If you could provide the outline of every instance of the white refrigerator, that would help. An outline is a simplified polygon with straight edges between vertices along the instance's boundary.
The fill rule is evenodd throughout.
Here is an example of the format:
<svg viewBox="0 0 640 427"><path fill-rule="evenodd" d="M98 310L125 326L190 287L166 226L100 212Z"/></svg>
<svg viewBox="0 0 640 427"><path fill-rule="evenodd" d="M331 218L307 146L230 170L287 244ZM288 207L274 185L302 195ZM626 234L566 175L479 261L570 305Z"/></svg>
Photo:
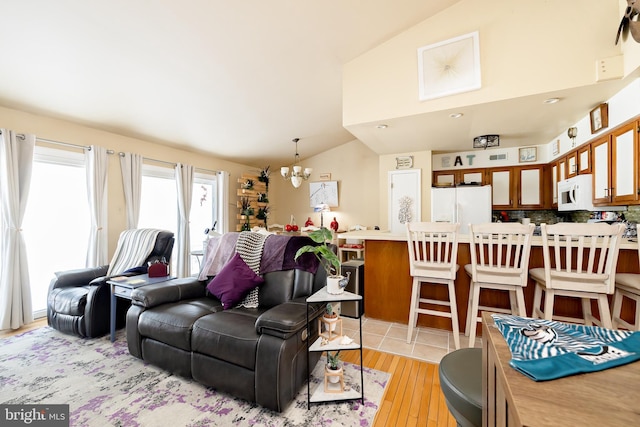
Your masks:
<svg viewBox="0 0 640 427"><path fill-rule="evenodd" d="M466 186L439 188L433 187L431 191L431 221L436 222L445 222L460 223L460 234L469 234L468 224L486 223L492 221L492 204L491 185L483 186Z"/></svg>

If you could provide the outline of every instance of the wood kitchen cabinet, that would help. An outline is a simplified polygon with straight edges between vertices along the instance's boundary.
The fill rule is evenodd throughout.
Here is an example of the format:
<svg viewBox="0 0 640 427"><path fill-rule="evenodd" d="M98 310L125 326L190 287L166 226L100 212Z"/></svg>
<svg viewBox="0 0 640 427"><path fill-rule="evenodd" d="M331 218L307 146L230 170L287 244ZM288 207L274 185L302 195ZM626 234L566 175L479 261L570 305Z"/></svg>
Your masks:
<svg viewBox="0 0 640 427"><path fill-rule="evenodd" d="M640 186L638 180L638 133L640 129L640 121L635 121L614 129L611 133L591 142L593 185L593 199L594 205L638 204L638 190Z"/></svg>
<svg viewBox="0 0 640 427"><path fill-rule="evenodd" d="M567 178L575 177L578 173L578 154L577 150L575 150L566 155L566 174Z"/></svg>
<svg viewBox="0 0 640 427"><path fill-rule="evenodd" d="M567 166L566 157L563 157L558 160L558 173L557 177L558 181L561 181L567 178Z"/></svg>
<svg viewBox="0 0 640 427"><path fill-rule="evenodd" d="M539 209L545 207L545 200L543 192L545 177L545 165L530 165L530 166L495 168L489 169L489 182L492 186L492 202L494 210L507 209Z"/></svg>
<svg viewBox="0 0 640 427"><path fill-rule="evenodd" d="M545 165L531 165L533 166L520 167L516 168L517 172L517 207L525 209L544 208L545 206L544 199Z"/></svg>
<svg viewBox="0 0 640 427"><path fill-rule="evenodd" d="M515 204L514 193L514 188L513 167L505 167L503 168L492 168L488 171L489 181L492 187L492 206L493 210L509 209L513 209Z"/></svg>
<svg viewBox="0 0 640 427"><path fill-rule="evenodd" d="M591 162L591 148L590 144L586 144L578 149L577 153L578 171L577 169L578 174L588 174L592 173Z"/></svg>
<svg viewBox="0 0 640 427"><path fill-rule="evenodd" d="M550 169L550 173L551 189L552 189L551 193L551 197L550 204L552 208L557 208L558 198L558 188L557 184L559 180L559 161L556 161L551 164Z"/></svg>
<svg viewBox="0 0 640 427"><path fill-rule="evenodd" d="M486 169L483 168L479 169L450 170L442 171L433 171L433 183L437 185L458 185L464 183L477 183L481 185L487 184Z"/></svg>

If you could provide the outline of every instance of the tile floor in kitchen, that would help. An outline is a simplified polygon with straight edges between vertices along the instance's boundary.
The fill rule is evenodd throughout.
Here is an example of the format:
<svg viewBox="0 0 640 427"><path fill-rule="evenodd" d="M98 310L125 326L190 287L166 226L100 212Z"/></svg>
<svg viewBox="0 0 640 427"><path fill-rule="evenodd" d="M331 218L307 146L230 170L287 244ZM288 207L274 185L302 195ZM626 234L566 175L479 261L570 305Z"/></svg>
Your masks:
<svg viewBox="0 0 640 427"><path fill-rule="evenodd" d="M439 363L442 357L455 349L452 332L443 330L422 327L414 328L414 338L410 344L406 343L407 329L407 324L392 323L373 319L369 319L364 316L362 320L362 329L363 347L370 348L389 353L397 354L434 363ZM358 325L358 319L354 319L343 316L343 334L355 339L359 340ZM460 347L465 349L468 345L468 337L460 334ZM481 347L481 340L477 337L475 347Z"/></svg>

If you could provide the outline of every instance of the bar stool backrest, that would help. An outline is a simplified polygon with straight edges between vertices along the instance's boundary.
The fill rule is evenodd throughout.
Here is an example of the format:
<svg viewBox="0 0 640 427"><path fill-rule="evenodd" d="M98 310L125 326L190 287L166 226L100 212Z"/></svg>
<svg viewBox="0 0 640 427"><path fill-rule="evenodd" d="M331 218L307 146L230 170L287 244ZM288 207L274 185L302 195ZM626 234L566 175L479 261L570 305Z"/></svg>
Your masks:
<svg viewBox="0 0 640 427"><path fill-rule="evenodd" d="M612 294L615 289L615 272L622 235L625 229L624 224L588 223L559 223L552 225L541 224L546 287L550 289L559 289Z"/></svg>
<svg viewBox="0 0 640 427"><path fill-rule="evenodd" d="M485 223L470 225L470 249L472 269L472 282L527 286L528 270L532 238L535 224L524 225L519 223Z"/></svg>
<svg viewBox="0 0 640 427"><path fill-rule="evenodd" d="M457 270L458 238L459 224L432 222L412 222L407 224L408 247L410 264L410 275L443 279L455 279Z"/></svg>

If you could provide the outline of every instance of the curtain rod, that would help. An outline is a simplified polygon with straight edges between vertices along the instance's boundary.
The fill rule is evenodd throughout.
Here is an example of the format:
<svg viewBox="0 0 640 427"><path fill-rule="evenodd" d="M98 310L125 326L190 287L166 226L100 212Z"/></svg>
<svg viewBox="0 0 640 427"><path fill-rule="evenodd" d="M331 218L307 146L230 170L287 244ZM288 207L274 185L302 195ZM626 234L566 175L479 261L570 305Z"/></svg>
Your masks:
<svg viewBox="0 0 640 427"><path fill-rule="evenodd" d="M36 142L41 142L53 144L82 149L91 150L90 146L81 145L58 141L42 138L36 137ZM176 167L177 163L154 159L143 157L145 161L146 160L159 163L167 164ZM201 172L205 172L217 174L220 171L199 168L195 168L195 170ZM24 141L24 134L17 134L16 136ZM114 150L107 150L107 154L115 154ZM120 157L124 156L124 152L119 152L118 154Z"/></svg>
<svg viewBox="0 0 640 427"><path fill-rule="evenodd" d="M145 157L143 157L143 159L148 161L165 164L170 165L174 167L177 166L177 163ZM220 172L220 171L204 169L202 168L195 168L194 167L195 171L202 172L212 173L216 174ZM117 154L121 157L123 157L125 153L124 152L120 152Z"/></svg>
<svg viewBox="0 0 640 427"><path fill-rule="evenodd" d="M36 137L36 142L42 142L52 144L87 150L91 151L91 146L87 146L75 144L53 140L42 138ZM17 134L16 136L21 139L24 140L25 137L24 134ZM107 154L114 154L114 150L107 150Z"/></svg>

